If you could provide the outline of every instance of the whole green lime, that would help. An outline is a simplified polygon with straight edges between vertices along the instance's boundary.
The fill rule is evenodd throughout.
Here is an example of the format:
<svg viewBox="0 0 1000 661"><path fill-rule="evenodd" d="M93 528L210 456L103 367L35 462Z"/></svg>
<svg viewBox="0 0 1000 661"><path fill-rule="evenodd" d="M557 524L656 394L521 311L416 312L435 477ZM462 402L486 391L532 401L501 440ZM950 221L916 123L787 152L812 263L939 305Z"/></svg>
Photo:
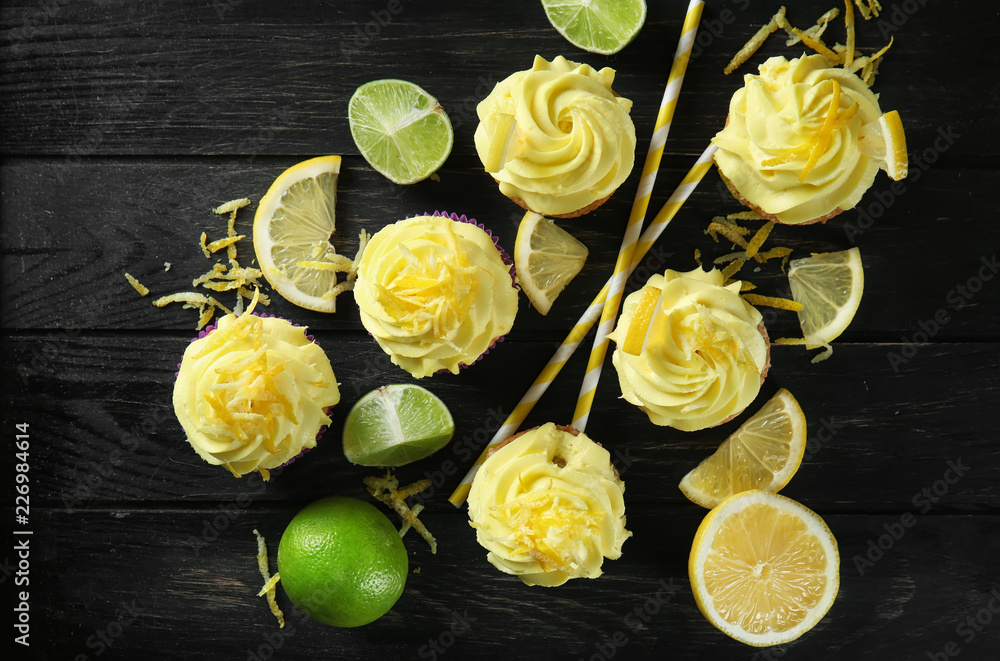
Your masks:
<svg viewBox="0 0 1000 661"><path fill-rule="evenodd" d="M354 498L328 497L312 503L300 511L291 521L281 537L277 557L280 581L290 600L313 619L337 627L355 627L370 623L389 611L402 594L408 571L408 557L398 532L386 516L371 504Z"/></svg>

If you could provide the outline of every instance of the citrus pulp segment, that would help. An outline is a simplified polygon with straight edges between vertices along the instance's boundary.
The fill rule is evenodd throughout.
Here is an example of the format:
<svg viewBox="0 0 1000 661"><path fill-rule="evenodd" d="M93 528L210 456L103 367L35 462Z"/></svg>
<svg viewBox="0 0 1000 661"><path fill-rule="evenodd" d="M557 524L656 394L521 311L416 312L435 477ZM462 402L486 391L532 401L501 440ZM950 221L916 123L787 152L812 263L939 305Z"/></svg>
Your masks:
<svg viewBox="0 0 1000 661"><path fill-rule="evenodd" d="M348 104L348 118L352 137L361 154L373 168L397 184L410 184L422 181L438 170L450 154L453 144L453 128L447 115L436 99L416 84L399 79L386 79L367 82L356 89Z"/></svg>
<svg viewBox="0 0 1000 661"><path fill-rule="evenodd" d="M728 498L706 515L695 536L689 559L689 576L696 604L711 624L734 639L753 646L771 646L790 642L814 627L830 609L839 589L839 553L836 540L823 520L808 508L786 497L761 491L746 491Z"/></svg>
<svg viewBox="0 0 1000 661"><path fill-rule="evenodd" d="M519 226L515 242L514 253L515 268L519 284L534 307L543 315L547 314L555 300L572 279L578 274L585 264L589 252L585 245L557 225L550 219L529 211L523 217Z"/></svg>
<svg viewBox="0 0 1000 661"><path fill-rule="evenodd" d="M807 441L807 428L806 419L797 401L786 389L781 389L757 412L724 441L714 454L704 460L681 480L679 488L689 500L703 507L711 509L730 496L748 490L762 490L775 493L785 486L800 466Z"/></svg>
<svg viewBox="0 0 1000 661"><path fill-rule="evenodd" d="M348 413L343 430L343 450L348 460L357 465L396 467L425 458L445 446L454 435L454 421L446 405L434 394L422 387L411 384L394 384L376 389L359 399Z"/></svg>

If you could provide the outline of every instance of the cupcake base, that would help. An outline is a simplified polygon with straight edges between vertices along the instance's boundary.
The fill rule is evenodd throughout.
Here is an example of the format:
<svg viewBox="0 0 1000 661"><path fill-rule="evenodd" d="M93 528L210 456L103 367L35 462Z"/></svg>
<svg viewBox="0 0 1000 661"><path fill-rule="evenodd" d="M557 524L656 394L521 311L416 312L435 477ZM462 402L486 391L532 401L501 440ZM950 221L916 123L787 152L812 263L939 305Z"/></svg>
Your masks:
<svg viewBox="0 0 1000 661"><path fill-rule="evenodd" d="M566 219L576 218L584 215L596 209L605 203L614 194L614 190L612 193L602 198L595 201L583 208L564 214L544 214L529 207L523 199L515 197L509 198L523 209L551 218Z"/></svg>
<svg viewBox="0 0 1000 661"><path fill-rule="evenodd" d="M845 210L838 207L826 215L799 223L785 223L776 216L765 211L748 200L742 195L731 181L720 170L719 175L729 191L740 203L760 215L763 219L786 225L809 225L819 223L823 223L841 213Z"/></svg>

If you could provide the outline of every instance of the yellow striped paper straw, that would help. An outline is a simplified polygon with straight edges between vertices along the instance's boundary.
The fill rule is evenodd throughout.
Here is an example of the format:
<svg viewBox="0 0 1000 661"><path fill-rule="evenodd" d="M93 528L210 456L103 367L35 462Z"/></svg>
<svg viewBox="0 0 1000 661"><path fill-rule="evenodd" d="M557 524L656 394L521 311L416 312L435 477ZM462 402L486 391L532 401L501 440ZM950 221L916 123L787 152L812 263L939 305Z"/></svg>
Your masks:
<svg viewBox="0 0 1000 661"><path fill-rule="evenodd" d="M704 3L700 0L691 0L689 5L656 121L632 210L624 235L592 348L573 418L572 426L581 431L585 431L609 343L607 335L612 332L621 302L628 271L642 227L681 88L702 13Z"/></svg>
<svg viewBox="0 0 1000 661"><path fill-rule="evenodd" d="M601 314L610 286L610 279L594 299L528 390L508 416L449 499L453 505L460 506L467 498L471 485L480 465L484 462L490 450L514 434L580 344ZM629 275L636 268L711 167L716 147L711 144L699 158L638 240L632 261L628 268Z"/></svg>

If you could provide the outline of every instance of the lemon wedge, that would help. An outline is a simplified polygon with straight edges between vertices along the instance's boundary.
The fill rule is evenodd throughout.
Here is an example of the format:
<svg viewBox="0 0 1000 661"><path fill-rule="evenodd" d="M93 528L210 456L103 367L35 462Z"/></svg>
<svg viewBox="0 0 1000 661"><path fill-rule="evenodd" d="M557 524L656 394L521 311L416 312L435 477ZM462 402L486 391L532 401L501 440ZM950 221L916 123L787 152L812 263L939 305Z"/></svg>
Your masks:
<svg viewBox="0 0 1000 661"><path fill-rule="evenodd" d="M705 508L713 508L733 494L755 489L775 493L786 485L800 466L807 442L807 427L805 415L795 398L785 389L781 389L756 413L727 438L712 455L704 460L681 480L679 488L689 500Z"/></svg>
<svg viewBox="0 0 1000 661"><path fill-rule="evenodd" d="M855 316L863 294L864 274L859 248L855 247L845 251L815 254L810 257L789 261L788 278L794 300L803 306L797 313L807 348L811 349L826 345L843 333Z"/></svg>
<svg viewBox="0 0 1000 661"><path fill-rule="evenodd" d="M635 310L622 346L623 352L633 355L640 355L645 345L652 321L659 310L662 297L662 290L657 287L650 286L644 288L638 304Z"/></svg>
<svg viewBox="0 0 1000 661"><path fill-rule="evenodd" d="M533 306L543 315L547 314L555 300L572 279L579 273L586 261L589 252L585 245L557 225L552 220L533 212L526 212L520 223L514 249L515 268L519 284Z"/></svg>
<svg viewBox="0 0 1000 661"><path fill-rule="evenodd" d="M254 220L253 242L258 262L265 278L280 295L298 306L321 312L334 312L336 307L335 295L330 295L336 284L338 270L348 271L350 261L336 253L329 239L335 230L336 185L341 163L341 156L324 156L301 162L285 170L273 183L259 204ZM299 262L330 263L332 268L308 268L299 266Z"/></svg>
<svg viewBox="0 0 1000 661"><path fill-rule="evenodd" d="M859 148L862 153L878 163L882 169L895 181L905 179L908 173L908 156L904 129L898 111L893 110L882 115L877 121L868 123L862 128L859 139Z"/></svg>
<svg viewBox="0 0 1000 661"><path fill-rule="evenodd" d="M731 496L708 513L696 533L689 559L689 576L696 604L712 625L736 640L757 647L779 645L795 640L815 626L829 610L839 590L839 553L836 541L823 519L796 501L777 494L753 490Z"/></svg>

